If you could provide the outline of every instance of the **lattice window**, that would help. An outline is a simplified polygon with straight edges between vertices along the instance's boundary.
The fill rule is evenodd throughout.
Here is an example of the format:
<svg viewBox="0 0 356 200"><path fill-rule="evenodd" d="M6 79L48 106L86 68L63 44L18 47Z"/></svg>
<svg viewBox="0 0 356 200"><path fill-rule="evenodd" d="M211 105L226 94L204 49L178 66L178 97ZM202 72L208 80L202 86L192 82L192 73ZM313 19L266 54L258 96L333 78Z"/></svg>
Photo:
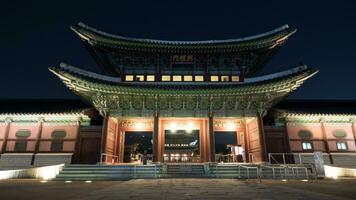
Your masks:
<svg viewBox="0 0 356 200"><path fill-rule="evenodd" d="M63 151L63 147L64 143L63 141L52 141L51 146L51 151L57 152L62 151Z"/></svg>
<svg viewBox="0 0 356 200"><path fill-rule="evenodd" d="M17 141L16 143L15 141L14 151L26 151L27 149L27 141Z"/></svg>

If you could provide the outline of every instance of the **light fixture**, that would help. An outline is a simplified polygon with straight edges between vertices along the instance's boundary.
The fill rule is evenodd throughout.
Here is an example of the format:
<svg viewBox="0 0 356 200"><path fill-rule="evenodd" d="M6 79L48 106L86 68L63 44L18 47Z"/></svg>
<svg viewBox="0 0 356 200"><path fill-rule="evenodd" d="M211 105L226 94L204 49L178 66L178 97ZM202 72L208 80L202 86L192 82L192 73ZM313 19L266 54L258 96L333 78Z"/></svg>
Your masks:
<svg viewBox="0 0 356 200"><path fill-rule="evenodd" d="M84 182L86 183L92 183L92 181L91 180L87 180L87 181Z"/></svg>
<svg viewBox="0 0 356 200"><path fill-rule="evenodd" d="M284 182L288 181L285 179L280 180L283 182Z"/></svg>
<svg viewBox="0 0 356 200"><path fill-rule="evenodd" d="M39 182L43 183L47 183L49 181L45 180L42 180Z"/></svg>
<svg viewBox="0 0 356 200"><path fill-rule="evenodd" d="M308 180L306 179L304 179L300 181L304 182L308 182Z"/></svg>
<svg viewBox="0 0 356 200"><path fill-rule="evenodd" d="M72 183L72 181L71 180L67 180L67 181L64 182L66 183Z"/></svg>

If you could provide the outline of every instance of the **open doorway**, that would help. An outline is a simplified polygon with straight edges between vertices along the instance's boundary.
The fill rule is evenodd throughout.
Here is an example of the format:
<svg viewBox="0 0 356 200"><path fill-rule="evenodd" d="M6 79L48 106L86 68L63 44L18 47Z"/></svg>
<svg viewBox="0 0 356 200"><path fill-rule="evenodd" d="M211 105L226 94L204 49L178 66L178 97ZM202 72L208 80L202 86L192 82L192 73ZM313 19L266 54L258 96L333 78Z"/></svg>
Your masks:
<svg viewBox="0 0 356 200"><path fill-rule="evenodd" d="M150 161L152 160L152 132L151 132L129 131L125 132L125 136L124 157L124 162L127 163L142 163L143 159L143 156L146 155L149 162Z"/></svg>
<svg viewBox="0 0 356 200"><path fill-rule="evenodd" d="M238 145L237 136L237 135L236 131L217 131L219 132L214 132L215 145L216 161L219 162L241 162L244 160L243 155L244 157L244 152L242 147Z"/></svg>
<svg viewBox="0 0 356 200"><path fill-rule="evenodd" d="M175 131L169 130L165 130L165 137L164 158L164 162L200 162L200 145L199 130L173 130Z"/></svg>

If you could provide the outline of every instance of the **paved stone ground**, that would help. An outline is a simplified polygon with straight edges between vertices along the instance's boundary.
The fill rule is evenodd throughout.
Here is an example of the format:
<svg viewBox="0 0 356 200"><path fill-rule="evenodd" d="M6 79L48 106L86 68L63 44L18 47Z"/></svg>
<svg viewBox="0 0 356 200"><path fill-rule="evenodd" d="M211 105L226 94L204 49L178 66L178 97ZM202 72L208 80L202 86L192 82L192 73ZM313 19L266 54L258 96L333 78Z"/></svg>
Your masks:
<svg viewBox="0 0 356 200"><path fill-rule="evenodd" d="M109 182L93 182L91 183L77 182L68 183L51 181L46 183L40 183L39 180L14 180L0 181L0 200L9 200L13 199L20 200L24 199L29 200L33 199L40 200L76 200L80 199L97 200L109 200L113 199L117 200L132 199L153 199L157 200L166 199L207 199L228 199L265 199L290 200L301 199L305 200L313 199L317 200L324 199L356 199L356 180L327 180L303 182L301 181L291 181L283 182L279 180L262 180L262 182L251 180L247 181L230 179L160 179L156 180L136 180Z"/></svg>

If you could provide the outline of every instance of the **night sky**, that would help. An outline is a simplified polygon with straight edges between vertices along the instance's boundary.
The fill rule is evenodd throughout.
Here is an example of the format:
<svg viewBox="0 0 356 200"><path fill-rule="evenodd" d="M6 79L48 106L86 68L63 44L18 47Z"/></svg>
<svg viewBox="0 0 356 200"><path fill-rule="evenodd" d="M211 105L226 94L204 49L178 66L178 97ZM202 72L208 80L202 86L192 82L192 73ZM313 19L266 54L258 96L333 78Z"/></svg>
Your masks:
<svg viewBox="0 0 356 200"><path fill-rule="evenodd" d="M0 59L1 89L0 98L78 98L63 85L47 68L65 62L90 71L101 72L77 36L69 29L69 25L75 24L81 21L95 28L111 33L134 37L173 40L198 40L238 38L244 36L262 33L286 24L298 29L297 33L293 35L266 66L261 73L270 73L290 68L302 63L321 70L318 74L308 81L288 98L293 99L356 99L356 38L356 1L250 1L236 1L209 0L201 1L183 0L155 2L148 0L139 2L119 0L111 2L101 1L48 1L44 2L34 1L13 1L1 2L0 15Z"/></svg>

